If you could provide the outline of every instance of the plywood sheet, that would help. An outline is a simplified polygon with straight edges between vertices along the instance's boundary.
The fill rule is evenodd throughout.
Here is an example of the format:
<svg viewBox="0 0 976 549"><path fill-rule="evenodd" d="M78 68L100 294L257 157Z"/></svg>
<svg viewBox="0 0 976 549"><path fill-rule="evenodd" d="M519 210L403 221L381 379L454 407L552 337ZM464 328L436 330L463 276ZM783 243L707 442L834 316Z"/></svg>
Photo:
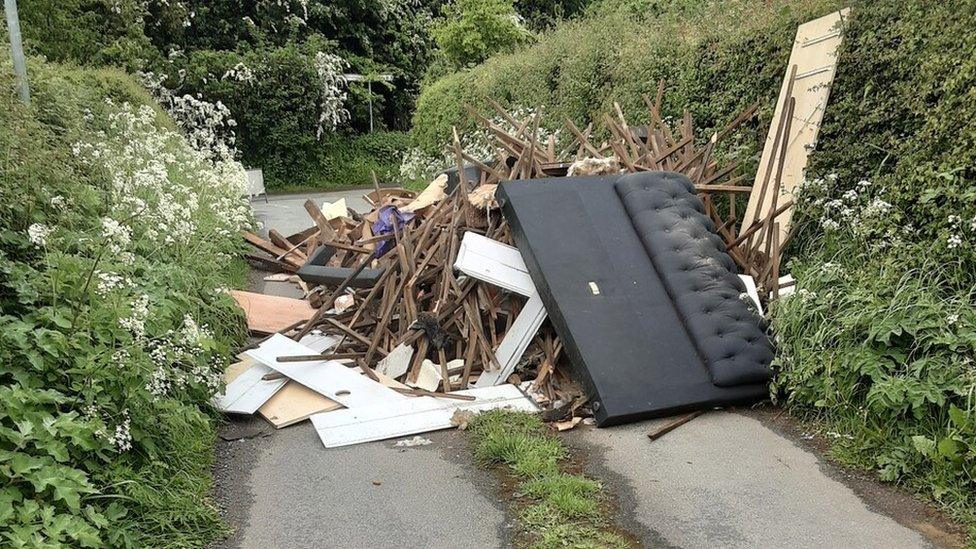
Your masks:
<svg viewBox="0 0 976 549"><path fill-rule="evenodd" d="M430 397L412 397L402 402L390 405L377 405L353 409L348 409L313 415L311 420L324 445L329 448L387 439L454 427L451 420L457 411L479 412L492 409L507 408L534 413L539 408L514 385L506 384L487 388L458 391L453 394L474 396L476 400L470 401Z"/></svg>
<svg viewBox="0 0 976 549"><path fill-rule="evenodd" d="M791 67L796 66L796 75L792 95L795 100L795 109L787 145L781 189L777 201L779 206L792 198L799 184L803 181L809 153L815 148L830 89L836 70L837 51L842 41L840 26L850 13L848 8L805 23L798 28L784 80L764 147L749 203L744 217L743 228L751 224L753 219L762 219L770 212L773 198L777 193L772 187L780 151L773 150L778 123L782 116L788 99L789 77ZM787 209L777 220L780 225L780 242L784 241L789 231L792 211ZM767 170L772 162L769 187L760 205L760 189ZM760 231L760 240L765 237L766 231Z"/></svg>
<svg viewBox="0 0 976 549"><path fill-rule="evenodd" d="M231 291L231 294L240 307L244 310L247 318L247 324L250 331L261 334L268 334L276 332L294 324L299 321L311 318L315 311L305 300L275 296L243 291Z"/></svg>

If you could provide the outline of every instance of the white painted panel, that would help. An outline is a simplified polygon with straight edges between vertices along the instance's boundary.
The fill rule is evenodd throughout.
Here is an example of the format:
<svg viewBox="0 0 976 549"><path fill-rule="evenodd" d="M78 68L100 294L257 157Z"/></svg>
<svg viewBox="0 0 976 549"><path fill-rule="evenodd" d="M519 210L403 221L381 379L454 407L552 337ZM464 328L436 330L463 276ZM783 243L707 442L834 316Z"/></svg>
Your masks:
<svg viewBox="0 0 976 549"><path fill-rule="evenodd" d="M252 414L259 408L287 383L287 379L283 378L264 382L261 377L269 373L273 373L272 369L261 363L256 363L242 373L227 385L223 394L214 397L214 405L224 413Z"/></svg>
<svg viewBox="0 0 976 549"><path fill-rule="evenodd" d="M529 298L519 315L515 320L496 350L496 359L501 368L497 370L483 372L473 385L480 388L504 383L513 372L526 349L548 315L540 296L536 294Z"/></svg>
<svg viewBox="0 0 976 549"><path fill-rule="evenodd" d="M749 275L741 275L740 273L739 278L742 280L746 287L747 293L754 303L760 316L764 316L763 308L760 302L757 288L753 277Z"/></svg>
<svg viewBox="0 0 976 549"><path fill-rule="evenodd" d="M472 277L528 297L537 293L534 285L518 249L493 240L473 232L466 232L463 237L454 268Z"/></svg>
<svg viewBox="0 0 976 549"><path fill-rule="evenodd" d="M493 409L504 408L530 412L538 411L537 406L515 386L506 384L499 386L459 391L452 394L475 396L476 400L472 401L429 397L412 397L405 401L391 405L377 405L354 409L343 409L314 415L310 418L324 445L331 448L410 435L444 429L452 428L451 418L457 410L477 412Z"/></svg>
<svg viewBox="0 0 976 549"><path fill-rule="evenodd" d="M279 334L275 334L256 349L247 351L247 355L311 389L349 408L374 404L393 403L406 400L408 397L382 385L335 361L277 362L279 356L309 355L316 354L314 350Z"/></svg>
<svg viewBox="0 0 976 549"><path fill-rule="evenodd" d="M301 344L318 353L323 353L327 350L338 344L341 338L333 335L326 335L317 330L304 336L300 341Z"/></svg>

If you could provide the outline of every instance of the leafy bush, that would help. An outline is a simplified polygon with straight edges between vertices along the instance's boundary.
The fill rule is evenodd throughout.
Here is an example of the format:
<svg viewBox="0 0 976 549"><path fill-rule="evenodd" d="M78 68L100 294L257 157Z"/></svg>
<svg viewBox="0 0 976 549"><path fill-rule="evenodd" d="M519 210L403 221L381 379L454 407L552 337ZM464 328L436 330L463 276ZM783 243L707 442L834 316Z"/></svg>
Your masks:
<svg viewBox="0 0 976 549"><path fill-rule="evenodd" d="M827 0L808 0L800 3L780 0L759 4L745 0L724 1L688 0L681 2L648 1L608 2L592 6L588 18L564 23L532 45L512 54L496 55L471 70L455 72L425 86L417 102L413 131L419 146L434 155L450 137L452 125L468 131L475 125L463 109L465 102L486 112L488 97L512 106L545 108L543 125L561 128L564 116L583 126L598 114L612 111L612 102L619 102L625 114L635 121L649 118L641 94L655 94L659 79L666 80L665 115L679 116L685 106L691 110L696 126L703 131L723 125L752 103L760 100L760 116L740 133L740 140L725 151L754 166L772 114L797 24L835 9L841 3Z"/></svg>
<svg viewBox="0 0 976 549"><path fill-rule="evenodd" d="M883 479L902 482L940 501L962 518L976 524L976 318L973 307L976 293L976 159L976 106L971 99L976 80L976 64L971 55L976 43L971 24L976 2L969 1L939 6L890 1L855 7L838 63L839 68L811 169L821 177L809 182L797 217L800 223L791 267L801 292L781 304L774 323L780 342L780 374L776 383L795 410L822 421L838 437L837 454L851 462L878 470Z"/></svg>
<svg viewBox="0 0 976 549"><path fill-rule="evenodd" d="M444 7L444 18L435 21L431 29L431 33L437 45L455 67L461 67L482 62L490 56L499 52L509 51L531 39L533 34L523 27L511 0L453 0Z"/></svg>
<svg viewBox="0 0 976 549"><path fill-rule="evenodd" d="M0 240L0 542L5 546L202 546L224 531L217 511L208 498L214 433L208 400L220 386L230 347L244 337L242 318L221 288L242 283L245 266L240 260L239 229L251 221L247 201L242 199L244 175L238 163L213 162L176 133L173 124L131 78L115 71L78 69L29 59L32 93L30 107L17 103L12 93L0 94ZM0 87L12 89L9 52L0 50Z"/></svg>

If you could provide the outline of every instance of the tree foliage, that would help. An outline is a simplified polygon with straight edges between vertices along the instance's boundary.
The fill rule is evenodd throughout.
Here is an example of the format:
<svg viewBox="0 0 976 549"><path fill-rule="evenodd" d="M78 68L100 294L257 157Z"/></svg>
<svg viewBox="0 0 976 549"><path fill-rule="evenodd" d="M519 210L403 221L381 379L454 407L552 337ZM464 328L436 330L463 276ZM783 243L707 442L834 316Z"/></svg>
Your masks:
<svg viewBox="0 0 976 549"><path fill-rule="evenodd" d="M433 24L431 32L437 44L450 63L456 68L479 63L498 52L507 52L531 40L534 35L525 28L511 0L454 0L444 7L444 17Z"/></svg>

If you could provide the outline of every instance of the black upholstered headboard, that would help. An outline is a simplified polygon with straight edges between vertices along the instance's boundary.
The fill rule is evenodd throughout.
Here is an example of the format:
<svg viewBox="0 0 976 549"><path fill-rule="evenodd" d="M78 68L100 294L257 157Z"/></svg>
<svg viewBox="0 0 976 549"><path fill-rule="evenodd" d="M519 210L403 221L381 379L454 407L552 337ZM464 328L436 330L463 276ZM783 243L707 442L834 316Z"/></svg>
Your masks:
<svg viewBox="0 0 976 549"><path fill-rule="evenodd" d="M736 265L725 250L724 242L715 232L715 226L708 217L691 181L681 174L667 172L647 172L621 176L615 183L615 188L643 245L710 373L713 383L719 387L769 381L771 373L769 367L773 354L772 346L763 328L763 322L740 297L745 294L745 286L737 275Z"/></svg>

